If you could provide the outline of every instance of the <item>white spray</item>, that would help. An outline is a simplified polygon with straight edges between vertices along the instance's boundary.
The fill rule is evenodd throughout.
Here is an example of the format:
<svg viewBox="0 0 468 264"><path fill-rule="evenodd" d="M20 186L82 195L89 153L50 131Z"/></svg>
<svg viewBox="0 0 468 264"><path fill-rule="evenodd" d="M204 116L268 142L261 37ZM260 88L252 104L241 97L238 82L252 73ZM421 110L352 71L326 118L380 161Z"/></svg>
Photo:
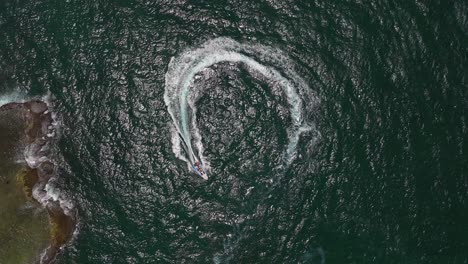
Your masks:
<svg viewBox="0 0 468 264"><path fill-rule="evenodd" d="M202 92L191 93L190 88L197 73L214 64L222 62L242 63L246 65L251 74L259 73L265 78L277 84L281 87L290 107L292 124L288 131L289 142L284 154L285 165L290 165L295 156L298 141L301 133L311 130L314 126L304 118L304 114L309 108L313 108L317 101L313 92L302 78L294 71L292 62L280 50L257 44L246 44L237 42L231 39L222 37L207 41L199 48L188 50L171 59L165 78L165 90L164 99L169 112L173 120L175 128L172 135L173 151L177 157L187 162L189 167L198 159L204 163L205 167L209 167L209 163L203 155L203 149L202 138L195 122L196 110L195 104ZM188 154L188 161L181 152L181 138L185 143ZM198 155L193 151L192 140L193 138ZM188 110L193 114L188 121Z"/></svg>

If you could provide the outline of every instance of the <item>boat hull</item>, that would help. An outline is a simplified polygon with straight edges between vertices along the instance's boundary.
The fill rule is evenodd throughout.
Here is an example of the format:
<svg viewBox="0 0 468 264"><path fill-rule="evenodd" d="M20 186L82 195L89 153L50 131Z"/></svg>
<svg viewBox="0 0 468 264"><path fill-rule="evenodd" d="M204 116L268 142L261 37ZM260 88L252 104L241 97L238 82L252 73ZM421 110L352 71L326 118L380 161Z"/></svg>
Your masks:
<svg viewBox="0 0 468 264"><path fill-rule="evenodd" d="M205 180L208 180L208 177L206 173L201 164L197 166L196 165L192 165L192 168L194 172Z"/></svg>

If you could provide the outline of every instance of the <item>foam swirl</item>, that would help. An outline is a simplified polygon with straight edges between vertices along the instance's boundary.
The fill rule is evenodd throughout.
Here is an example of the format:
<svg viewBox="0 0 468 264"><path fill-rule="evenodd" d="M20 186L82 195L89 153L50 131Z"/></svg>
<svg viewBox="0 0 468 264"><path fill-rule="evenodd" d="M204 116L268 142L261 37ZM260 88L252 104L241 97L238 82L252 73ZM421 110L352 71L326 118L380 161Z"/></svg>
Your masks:
<svg viewBox="0 0 468 264"><path fill-rule="evenodd" d="M223 62L242 63L246 65L250 74L258 74L281 87L289 105L292 123L288 130L288 145L284 152L284 162L287 167L294 159L298 142L301 134L314 128L313 122L307 120L306 113L312 109L317 102L314 92L310 89L306 83L294 70L294 65L290 59L277 49L257 44L240 43L228 38L222 37L205 42L201 47L184 51L178 56L171 59L165 77L165 90L164 99L169 112L173 120L175 128L172 135L173 151L177 157L187 162L189 166L199 159L208 167L209 162L203 155L202 137L195 121L195 117L197 112L196 103L203 91L191 92L193 81L197 73L217 63ZM188 156L184 156L182 152L182 140L186 142ZM196 153L192 144L195 143ZM190 118L187 112L191 111ZM197 87L198 90L204 87Z"/></svg>

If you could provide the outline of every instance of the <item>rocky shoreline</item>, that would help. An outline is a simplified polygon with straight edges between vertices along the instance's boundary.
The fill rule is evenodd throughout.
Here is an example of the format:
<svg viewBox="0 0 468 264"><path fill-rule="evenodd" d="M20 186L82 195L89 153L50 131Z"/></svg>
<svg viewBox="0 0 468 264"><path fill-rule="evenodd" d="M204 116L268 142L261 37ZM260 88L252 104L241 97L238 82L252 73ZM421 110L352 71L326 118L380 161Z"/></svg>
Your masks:
<svg viewBox="0 0 468 264"><path fill-rule="evenodd" d="M26 128L24 132L24 159L27 164L26 168L19 172L18 178L19 178L26 196L36 203L38 203L47 210L49 216L50 226L50 244L41 255L37 259L37 263L46 264L54 263L57 255L63 247L71 238L76 226L76 216L74 212L71 208L63 208L59 200L52 199L46 188L49 180L56 176L57 169L55 164L48 159L51 139L55 137L55 128L54 119L48 106L44 101L38 100L33 100L28 102L18 103L9 103L0 107L0 112L11 111L22 116L26 123Z"/></svg>

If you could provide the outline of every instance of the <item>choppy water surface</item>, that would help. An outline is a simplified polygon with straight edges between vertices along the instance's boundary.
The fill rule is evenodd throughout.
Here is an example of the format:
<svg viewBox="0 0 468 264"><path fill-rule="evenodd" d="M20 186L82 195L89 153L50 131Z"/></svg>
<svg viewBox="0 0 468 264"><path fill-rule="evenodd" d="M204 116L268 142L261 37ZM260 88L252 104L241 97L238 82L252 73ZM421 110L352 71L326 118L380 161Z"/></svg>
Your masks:
<svg viewBox="0 0 468 264"><path fill-rule="evenodd" d="M383 1L372 3L316 1L116 1L112 2L52 1L21 2L9 0L0 3L0 86L4 95L17 89L30 95L51 94L55 99L62 125L57 156L61 164L60 179L56 184L78 207L79 233L63 253L59 261L66 263L467 263L468 231L467 125L467 4L463 1L439 2ZM209 165L209 178L206 182L186 168L191 155ZM178 132L193 148L184 152Z"/></svg>

